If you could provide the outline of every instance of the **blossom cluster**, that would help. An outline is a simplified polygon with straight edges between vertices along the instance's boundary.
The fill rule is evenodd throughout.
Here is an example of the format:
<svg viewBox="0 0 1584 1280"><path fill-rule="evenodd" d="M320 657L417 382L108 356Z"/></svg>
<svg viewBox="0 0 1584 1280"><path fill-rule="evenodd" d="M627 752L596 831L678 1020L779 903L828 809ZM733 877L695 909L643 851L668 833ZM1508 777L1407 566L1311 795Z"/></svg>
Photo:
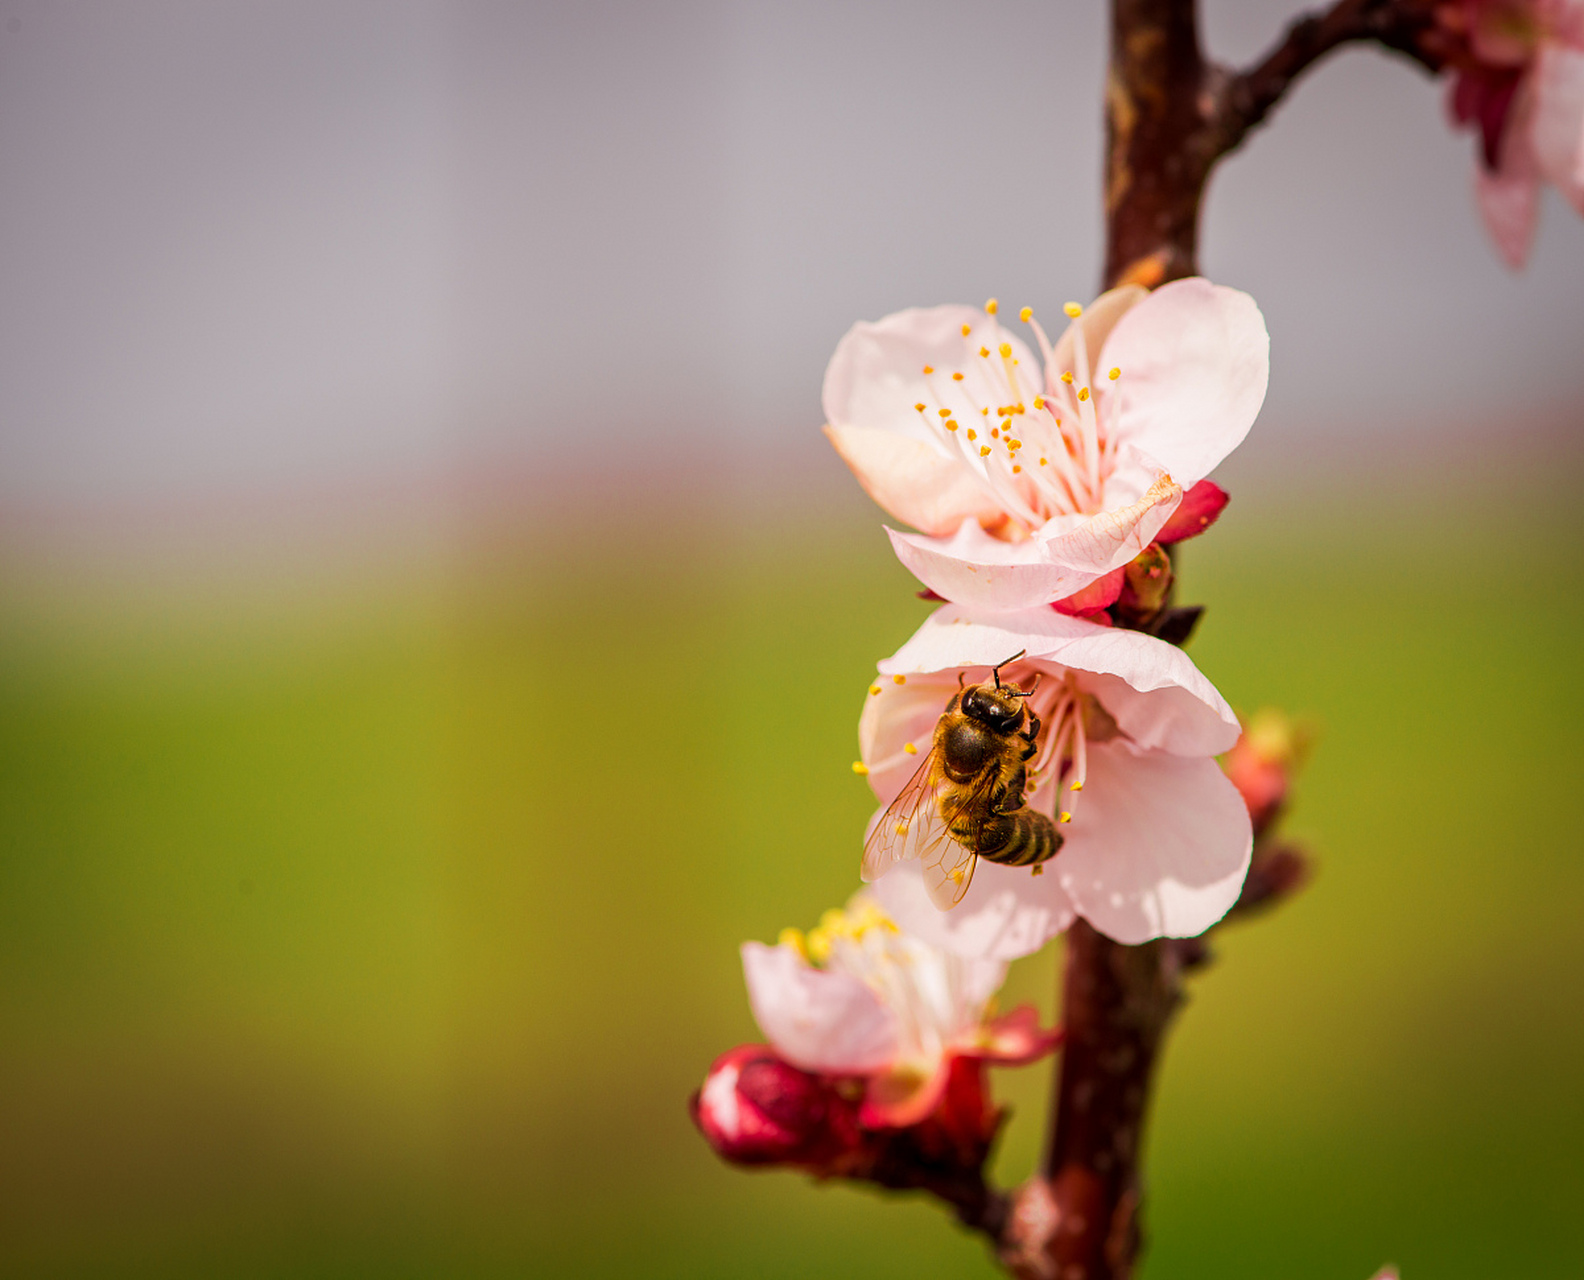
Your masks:
<svg viewBox="0 0 1584 1280"><path fill-rule="evenodd" d="M1476 200L1489 234L1503 258L1516 269L1526 262L1537 226L1541 186L1551 184L1584 216L1584 0L1450 0L1437 8L1435 26L1426 38L1430 54L1445 66L1449 79L1448 109L1455 123L1477 133Z"/></svg>
<svg viewBox="0 0 1584 1280"><path fill-rule="evenodd" d="M1022 795L1012 798L1060 833L1055 856L1017 867L985 858L948 910L912 858L904 857L816 928L741 948L750 1004L767 1043L739 1046L717 1060L693 1101L695 1123L724 1158L905 1186L923 1168L955 1185L978 1178L1000 1117L986 1090L985 1065L1032 1063L1059 1044L1028 1007L997 1017L994 1001L1010 960L1036 951L1079 918L1121 943L1201 935L1239 900L1260 829L1281 802L1249 781L1272 779L1245 760L1239 718L1181 647L1199 612L1174 606L1173 549L1214 525L1229 498L1207 475L1248 433L1266 394L1269 337L1257 306L1246 294L1196 278L1109 291L1087 308L1069 303L1065 328L1053 343L1028 308L1019 313L1029 340L1003 324L997 303L910 310L855 327L840 341L824 381L825 432L864 488L904 529L887 529L894 551L940 605L897 653L879 663L859 720L860 772L878 800L871 835L900 795L929 777L935 732L960 689L1004 680L1023 701Z"/></svg>

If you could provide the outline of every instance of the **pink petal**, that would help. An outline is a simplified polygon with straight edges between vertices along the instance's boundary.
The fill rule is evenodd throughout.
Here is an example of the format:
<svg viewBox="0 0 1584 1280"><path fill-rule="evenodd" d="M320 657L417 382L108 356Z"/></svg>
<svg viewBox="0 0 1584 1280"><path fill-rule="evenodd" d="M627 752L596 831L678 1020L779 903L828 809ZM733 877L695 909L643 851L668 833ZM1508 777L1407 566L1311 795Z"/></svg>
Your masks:
<svg viewBox="0 0 1584 1280"><path fill-rule="evenodd" d="M865 1074L885 1068L898 1054L899 1034L894 1015L865 983L847 973L814 969L790 947L747 942L740 949L754 1019L782 1058L805 1070L830 1074Z"/></svg>
<svg viewBox="0 0 1584 1280"><path fill-rule="evenodd" d="M1134 945L1160 936L1195 937L1220 919L1236 900L1251 858L1252 830L1243 799L1212 758L1181 758L1160 752L1136 752L1121 743L1090 747L1087 781L1072 822L1063 827L1067 839L1044 878L1058 879L1082 916L1116 941Z"/></svg>
<svg viewBox="0 0 1584 1280"><path fill-rule="evenodd" d="M1165 546L1201 534L1214 523L1229 502L1229 495L1212 481L1206 479L1200 481L1187 491L1176 510L1157 534L1155 540Z"/></svg>
<svg viewBox="0 0 1584 1280"><path fill-rule="evenodd" d="M1487 231L1500 255L1510 268L1517 270L1525 264L1533 239L1538 217L1539 182L1530 176L1505 172L1491 174L1477 166L1474 179L1476 200Z"/></svg>
<svg viewBox="0 0 1584 1280"><path fill-rule="evenodd" d="M1077 372L1075 333L1082 330L1091 367L1097 367L1098 358L1112 330L1124 314L1150 295L1149 291L1141 285L1127 285L1106 292L1086 308L1078 319L1071 322L1056 343L1046 371L1047 389L1054 393L1062 372Z"/></svg>
<svg viewBox="0 0 1584 1280"><path fill-rule="evenodd" d="M1024 1005L988 1023L974 1043L961 1049L961 1053L1004 1065L1027 1065L1048 1053L1063 1041L1062 1029L1043 1030L1039 1025L1037 1010L1033 1006Z"/></svg>
<svg viewBox="0 0 1584 1280"><path fill-rule="evenodd" d="M1179 754L1209 756L1231 749L1241 730L1233 710L1181 649L1139 632L1098 626L1045 608L977 618L959 606L947 605L933 613L896 654L878 664L884 675L947 672L966 667L968 680L987 679L989 667L1024 649L1027 661L1094 673L1085 683L1136 744Z"/></svg>
<svg viewBox="0 0 1584 1280"><path fill-rule="evenodd" d="M826 372L823 399L829 437L872 497L897 518L933 534L949 533L966 517L1000 515L1000 508L967 460L934 429L940 418L923 416L914 406L924 402L929 416L943 406L965 417L984 404L999 404L1006 399L1005 375L999 357L981 358L977 350L1010 342L1014 357L1027 372L1031 395L1038 385L1038 366L1024 344L979 310L959 305L897 312L877 322L856 324L841 340ZM876 434L914 443L918 448L887 448ZM963 372L965 381L952 382L951 373ZM925 376L925 365L938 371Z"/></svg>
<svg viewBox="0 0 1584 1280"><path fill-rule="evenodd" d="M878 682L879 694L867 696L859 724L860 757L868 769L868 781L883 804L889 804L922 763L931 748L936 725L956 686L954 678L946 677L934 680L924 679L911 680L899 687L887 678ZM915 753L905 752L905 744L913 744Z"/></svg>
<svg viewBox="0 0 1584 1280"><path fill-rule="evenodd" d="M859 1122L867 1128L903 1128L918 1124L931 1114L944 1096L950 1076L951 1060L943 1054L926 1074L904 1068L875 1075L869 1080L859 1114Z"/></svg>
<svg viewBox="0 0 1584 1280"><path fill-rule="evenodd" d="M1534 114L1531 129L1533 153L1541 173L1559 189L1577 211L1584 215L1584 52L1550 46L1542 49L1534 73Z"/></svg>
<svg viewBox="0 0 1584 1280"><path fill-rule="evenodd" d="M1031 539L1013 543L994 538L972 521L965 521L952 538L933 538L887 529L894 550L902 564L927 587L942 597L993 612L1037 606L1080 590L1106 569L1052 561L1039 543Z"/></svg>
<svg viewBox="0 0 1584 1280"><path fill-rule="evenodd" d="M1166 468L1176 482L1189 487L1205 476L1245 437L1264 400L1269 372L1269 340L1262 314L1249 295L1195 277L1164 284L1118 320L1096 365L1097 369L1121 368L1120 380L1110 394L1121 396L1121 407L1114 420L1117 438L1132 442Z"/></svg>
<svg viewBox="0 0 1584 1280"><path fill-rule="evenodd" d="M944 913L930 901L917 862L902 863L879 880L871 890L900 928L939 949L971 958L1006 961L1034 953L1071 924L1076 915L1073 903L1053 873L1032 876L1030 870L1004 867L979 860L971 887L959 906Z"/></svg>
<svg viewBox="0 0 1584 1280"><path fill-rule="evenodd" d="M995 612L1030 608L1068 597L1104 575L1126 565L1147 547L1179 503L1183 491L1132 446L1125 445L1106 493L1108 509L1094 516L1059 516L1023 542L1007 542L989 535L975 521L965 521L950 539L932 538L887 530L899 559L920 581L943 598L978 609Z"/></svg>
<svg viewBox="0 0 1584 1280"><path fill-rule="evenodd" d="M956 529L964 519L999 518L1000 508L972 471L959 460L948 456L931 444L888 430L868 427L827 425L824 432L870 497L889 514L931 535L945 535Z"/></svg>
<svg viewBox="0 0 1584 1280"><path fill-rule="evenodd" d="M1125 565L1096 580L1083 589L1066 598L1054 602L1053 607L1060 613L1070 616L1078 616L1106 609L1119 598L1125 581Z"/></svg>

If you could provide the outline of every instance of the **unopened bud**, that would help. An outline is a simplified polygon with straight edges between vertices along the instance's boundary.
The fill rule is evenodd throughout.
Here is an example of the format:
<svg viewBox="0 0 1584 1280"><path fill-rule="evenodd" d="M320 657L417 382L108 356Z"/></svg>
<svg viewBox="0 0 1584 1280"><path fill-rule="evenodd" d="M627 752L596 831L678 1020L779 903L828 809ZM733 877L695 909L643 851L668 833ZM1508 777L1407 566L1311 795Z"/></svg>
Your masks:
<svg viewBox="0 0 1584 1280"><path fill-rule="evenodd" d="M1119 602L1125 612L1134 616L1149 617L1158 613L1167 603L1173 579L1170 557L1158 542L1152 542L1143 552L1125 567L1123 590Z"/></svg>
<svg viewBox="0 0 1584 1280"><path fill-rule="evenodd" d="M1310 733L1277 708L1263 708L1247 721L1239 741L1223 758L1223 768L1246 802L1256 834L1269 826L1287 797L1293 777L1307 753L1310 743Z"/></svg>
<svg viewBox="0 0 1584 1280"><path fill-rule="evenodd" d="M714 1150L724 1159L737 1164L792 1164L816 1167L828 1166L860 1140L852 1106L830 1082L786 1063L768 1046L749 1044L728 1051L714 1062L701 1089L692 1096L690 1108L694 1121Z"/></svg>

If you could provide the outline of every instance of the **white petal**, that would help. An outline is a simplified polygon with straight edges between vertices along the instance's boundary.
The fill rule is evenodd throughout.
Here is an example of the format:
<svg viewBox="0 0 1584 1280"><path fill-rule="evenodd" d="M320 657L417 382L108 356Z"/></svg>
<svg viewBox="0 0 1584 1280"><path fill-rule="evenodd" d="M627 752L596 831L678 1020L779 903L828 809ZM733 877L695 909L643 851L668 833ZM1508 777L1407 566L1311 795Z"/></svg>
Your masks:
<svg viewBox="0 0 1584 1280"><path fill-rule="evenodd" d="M1094 371L1105 343L1116 324L1126 312L1149 296L1149 291L1141 285L1126 285L1105 292L1085 309L1080 318L1071 322L1056 343L1047 370L1047 387L1054 393L1062 373L1070 372L1077 376L1075 334L1082 329L1093 380L1098 380L1099 374Z"/></svg>
<svg viewBox="0 0 1584 1280"><path fill-rule="evenodd" d="M1212 755L1232 748L1240 731L1235 713L1181 649L1137 632L1103 626L1043 609L976 617L960 607L948 604L935 612L896 654L878 664L885 675L944 672L966 667L968 680L985 679L991 666L1024 649L1027 662L1093 673L1098 679L1084 682L1137 744L1184 755Z"/></svg>
<svg viewBox="0 0 1584 1280"><path fill-rule="evenodd" d="M1263 317L1251 296L1198 277L1167 283L1126 312L1117 322L1096 365L1100 369L1120 368L1120 379L1109 395L1120 395L1120 409L1109 419L1118 438L1133 443L1164 466L1185 490L1209 473L1246 435L1265 398L1269 369L1269 340Z"/></svg>
<svg viewBox="0 0 1584 1280"><path fill-rule="evenodd" d="M951 538L933 538L887 530L898 558L921 582L943 598L975 608L996 612L1029 608L1071 595L1110 570L1089 564L1074 564L1053 559L1041 541L1004 542L984 532L975 520L965 521ZM1085 544L1070 557L1076 559L1093 548Z"/></svg>
<svg viewBox="0 0 1584 1280"><path fill-rule="evenodd" d="M1000 867L980 859L968 894L953 910L942 912L930 901L916 863L902 864L870 888L894 920L905 930L939 949L982 960L1006 961L1033 953L1070 925L1076 914L1071 900L1053 874L1032 875L1029 869Z"/></svg>
<svg viewBox="0 0 1584 1280"><path fill-rule="evenodd" d="M896 1018L865 983L850 974L814 969L790 947L748 942L741 947L744 974L755 1019L771 1044L784 1059L805 1070L835 1074L861 1074L882 1069L896 1057L899 1040Z"/></svg>
<svg viewBox="0 0 1584 1280"><path fill-rule="evenodd" d="M998 517L1001 509L987 487L963 460L949 456L933 444L882 428L826 425L826 435L870 497L887 513L931 535L948 534L966 519L976 526L979 516Z"/></svg>
<svg viewBox="0 0 1584 1280"><path fill-rule="evenodd" d="M956 686L954 677L919 677L897 687L888 676L878 681L879 693L867 696L859 725L860 758L868 769L868 780L882 806L889 805L931 751L935 727ZM904 749L910 742L916 748L912 754Z"/></svg>
<svg viewBox="0 0 1584 1280"><path fill-rule="evenodd" d="M1195 937L1220 919L1237 899L1249 864L1253 836L1247 810L1237 791L1212 758L1189 759L1158 752L1134 752L1122 744L1091 747L1087 781L1073 822L1063 827L1067 840L1044 878L1057 879L1083 917L1100 930L1120 942L1135 944L1160 936Z"/></svg>
<svg viewBox="0 0 1584 1280"><path fill-rule="evenodd" d="M1579 213L1584 214L1584 52L1549 45L1541 50L1534 73L1534 112L1531 130L1534 157L1543 176L1555 185Z"/></svg>

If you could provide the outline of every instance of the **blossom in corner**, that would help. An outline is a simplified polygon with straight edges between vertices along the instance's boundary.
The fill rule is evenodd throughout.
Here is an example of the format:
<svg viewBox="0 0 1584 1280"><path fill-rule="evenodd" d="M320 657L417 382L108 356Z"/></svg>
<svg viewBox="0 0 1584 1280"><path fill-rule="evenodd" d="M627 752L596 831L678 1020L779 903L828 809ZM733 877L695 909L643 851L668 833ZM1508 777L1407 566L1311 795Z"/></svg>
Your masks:
<svg viewBox="0 0 1584 1280"><path fill-rule="evenodd" d="M950 604L936 611L896 654L883 662L860 721L861 765L879 800L876 822L922 764L939 718L961 681L982 682L1001 663L1001 678L1032 692L1025 704L1041 722L1029 768L1026 802L1058 823L1065 841L1053 860L1030 869L1000 866L981 858L962 902L944 913L930 901L916 863L900 863L875 882L875 894L901 926L930 943L966 955L1003 960L1034 952L1079 916L1115 940L1133 945L1160 936L1195 937L1220 919L1236 901L1251 859L1252 829L1248 808L1215 757L1233 747L1241 732L1234 712L1181 649L1136 631L1107 627L1042 608L981 618Z"/></svg>
<svg viewBox="0 0 1584 1280"><path fill-rule="evenodd" d="M1225 501L1219 490L1199 489L1189 518L1168 527L1184 498L1244 438L1263 401L1268 379L1268 335L1258 307L1243 293L1193 277L1149 291L1133 285L1106 292L1087 310L1069 303L1071 322L1054 347L1026 307L1021 314L1040 347L1040 358L997 320L998 306L911 309L855 326L840 342L826 373L823 395L827 435L872 498L886 511L919 532L887 531L902 562L939 597L986 611L1016 610L1065 600L1127 565L1163 534L1179 539L1206 527Z"/></svg>
<svg viewBox="0 0 1584 1280"><path fill-rule="evenodd" d="M899 1128L920 1124L946 1107L961 1111L963 1065L978 1063L1024 1064L1043 1056L1057 1044L1058 1033L1041 1031L1031 1006L995 1018L991 1000L1006 976L1005 963L971 959L940 950L901 930L868 893L859 893L844 911L830 910L812 931L785 930L776 946L745 942L741 955L751 1006L760 1027L781 1060L820 1079L849 1079L858 1085L857 1119L864 1128ZM956 1071L960 1087L948 1090Z"/></svg>
<svg viewBox="0 0 1584 1280"><path fill-rule="evenodd" d="M1482 218L1501 256L1515 270L1526 262L1537 224L1540 186L1549 182L1584 215L1584 0L1452 0L1438 9L1436 43L1452 72L1448 107L1456 124L1476 130L1480 139L1474 189Z"/></svg>

